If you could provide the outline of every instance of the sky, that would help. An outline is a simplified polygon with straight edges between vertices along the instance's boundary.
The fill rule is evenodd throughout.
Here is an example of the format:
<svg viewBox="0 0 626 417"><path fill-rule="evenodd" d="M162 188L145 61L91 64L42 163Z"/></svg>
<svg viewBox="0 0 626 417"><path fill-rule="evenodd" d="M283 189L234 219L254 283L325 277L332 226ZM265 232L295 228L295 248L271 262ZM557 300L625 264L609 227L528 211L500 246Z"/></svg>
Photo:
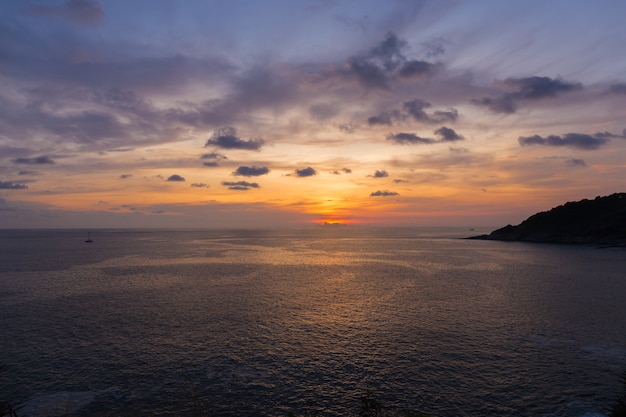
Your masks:
<svg viewBox="0 0 626 417"><path fill-rule="evenodd" d="M499 227L520 222L531 215L566 202L626 191L626 31L623 20L626 4L623 0L470 0L185 0L1 0L0 5L0 228L51 228L152 227L197 228L299 226L332 223L355 225Z"/></svg>

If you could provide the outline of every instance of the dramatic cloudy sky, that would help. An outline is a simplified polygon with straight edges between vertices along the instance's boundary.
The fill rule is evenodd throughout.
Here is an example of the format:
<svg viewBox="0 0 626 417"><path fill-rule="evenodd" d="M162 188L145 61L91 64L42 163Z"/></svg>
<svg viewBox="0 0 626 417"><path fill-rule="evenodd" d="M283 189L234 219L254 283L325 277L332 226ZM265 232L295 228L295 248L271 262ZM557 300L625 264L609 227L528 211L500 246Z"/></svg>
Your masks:
<svg viewBox="0 0 626 417"><path fill-rule="evenodd" d="M622 0L475 0L274 0L262 1L226 0L5 0L0 3L0 227L257 227L334 222L361 224L502 226L568 201L625 191L626 171L626 2Z"/></svg>

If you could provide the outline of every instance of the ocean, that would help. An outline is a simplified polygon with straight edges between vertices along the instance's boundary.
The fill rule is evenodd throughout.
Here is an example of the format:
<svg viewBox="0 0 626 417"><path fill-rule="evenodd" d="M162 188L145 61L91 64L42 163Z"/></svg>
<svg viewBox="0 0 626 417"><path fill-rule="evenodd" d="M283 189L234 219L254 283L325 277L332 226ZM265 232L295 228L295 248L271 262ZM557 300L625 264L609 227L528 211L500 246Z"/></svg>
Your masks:
<svg viewBox="0 0 626 417"><path fill-rule="evenodd" d="M20 417L37 416L322 416L360 416L363 396L392 416L421 412L437 417L468 416L605 417L621 387L620 378L626 369L626 249L460 239L489 230L321 226L290 230L95 230L90 233L93 243L85 243L86 230L1 230L0 240L0 401L11 401Z"/></svg>

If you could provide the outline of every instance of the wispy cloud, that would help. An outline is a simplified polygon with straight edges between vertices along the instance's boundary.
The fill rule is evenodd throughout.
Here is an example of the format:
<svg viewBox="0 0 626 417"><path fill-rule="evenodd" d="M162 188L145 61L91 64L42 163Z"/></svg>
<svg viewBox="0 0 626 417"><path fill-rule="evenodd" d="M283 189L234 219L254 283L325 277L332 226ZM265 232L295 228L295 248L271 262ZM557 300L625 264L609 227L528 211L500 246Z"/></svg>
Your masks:
<svg viewBox="0 0 626 417"><path fill-rule="evenodd" d="M0 181L0 189L11 190L17 190L28 189L28 186L24 184L16 182L6 181Z"/></svg>
<svg viewBox="0 0 626 417"><path fill-rule="evenodd" d="M387 197L400 195L397 192L385 190L383 191L378 190L380 191L372 192L370 195L370 196L375 197Z"/></svg>
<svg viewBox="0 0 626 417"><path fill-rule="evenodd" d="M224 181L221 185L228 187L229 190L246 191L252 188L260 188L259 184L257 183L253 183L245 181L240 181L234 182Z"/></svg>
<svg viewBox="0 0 626 417"><path fill-rule="evenodd" d="M569 159L566 161L566 165L572 167L586 167L587 165L585 161L581 159Z"/></svg>
<svg viewBox="0 0 626 417"><path fill-rule="evenodd" d="M211 153L203 154L200 159L206 160L203 164L204 166L211 167L216 167L220 166L220 162L226 160L227 160L227 156L214 152Z"/></svg>
<svg viewBox="0 0 626 417"><path fill-rule="evenodd" d="M17 158L13 160L14 163L19 164L38 165L55 164L55 162L48 156L38 156L40 157L26 158Z"/></svg>
<svg viewBox="0 0 626 417"><path fill-rule="evenodd" d="M388 140L396 144L402 144L400 145L409 144L429 144L436 143L436 140L429 138L425 138L417 135L413 133L401 132L387 135L387 140Z"/></svg>

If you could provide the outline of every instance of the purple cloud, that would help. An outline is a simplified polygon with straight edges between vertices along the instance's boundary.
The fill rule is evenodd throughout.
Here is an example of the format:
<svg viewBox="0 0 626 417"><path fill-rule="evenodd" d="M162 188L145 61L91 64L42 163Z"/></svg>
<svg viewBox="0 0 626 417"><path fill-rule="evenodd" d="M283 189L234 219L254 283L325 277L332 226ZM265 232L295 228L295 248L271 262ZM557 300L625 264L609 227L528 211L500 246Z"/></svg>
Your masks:
<svg viewBox="0 0 626 417"><path fill-rule="evenodd" d="M580 159L570 159L566 161L566 165L572 167L585 167L587 166L584 160Z"/></svg>
<svg viewBox="0 0 626 417"><path fill-rule="evenodd" d="M317 175L317 171L313 168L312 167L308 167L306 168L300 169L295 170L295 175L298 177L308 177L312 176Z"/></svg>
<svg viewBox="0 0 626 417"><path fill-rule="evenodd" d="M384 197L400 195L397 192L385 190L383 191L378 190L380 191L372 192L370 195L370 196L375 197Z"/></svg>
<svg viewBox="0 0 626 417"><path fill-rule="evenodd" d="M233 173L233 175L238 176L243 176L248 177L265 175L270 172L269 168L265 167L247 166L241 166L236 169Z"/></svg>
<svg viewBox="0 0 626 417"><path fill-rule="evenodd" d="M595 150L600 148L608 143L612 137L620 137L606 132L601 132L592 135L577 133L570 133L560 136L556 135L552 135L545 137L539 135L535 135L526 137L519 137L518 141L521 146L527 146L538 145L556 147L570 147L585 150Z"/></svg>
<svg viewBox="0 0 626 417"><path fill-rule="evenodd" d="M246 191L250 189L251 188L260 188L259 184L257 183L251 183L246 181L242 181L232 182L225 181L221 183L223 186L227 186L229 190Z"/></svg>
<svg viewBox="0 0 626 417"><path fill-rule="evenodd" d="M387 135L387 140L388 140L396 144L431 144L437 142L433 139L427 138L423 138L412 133L400 132L402 133L391 134Z"/></svg>
<svg viewBox="0 0 626 417"><path fill-rule="evenodd" d="M456 133L453 129L444 126L434 131L434 133L439 136L441 141L457 141L465 139L460 135Z"/></svg>
<svg viewBox="0 0 626 417"><path fill-rule="evenodd" d="M556 96L560 94L582 89L582 84L574 82L568 82L558 78L554 79L549 77L537 76L520 78L507 78L502 83L502 87L513 92L506 92L496 98L488 97L471 100L474 104L487 107L494 113L500 113L509 114L514 113L517 109L517 102L521 100L532 101Z"/></svg>
<svg viewBox="0 0 626 417"><path fill-rule="evenodd" d="M14 163L19 164L38 165L51 164L55 164L55 162L48 156L38 156L40 157L26 158L17 158L13 160Z"/></svg>
<svg viewBox="0 0 626 417"><path fill-rule="evenodd" d="M259 150L266 143L261 139L257 139L243 140L238 137L236 129L232 127L226 127L215 130L211 138L207 140L205 147L212 146L226 149Z"/></svg>
<svg viewBox="0 0 626 417"><path fill-rule="evenodd" d="M27 189L29 187L25 185L20 183L8 181L0 181L0 189L12 190Z"/></svg>

